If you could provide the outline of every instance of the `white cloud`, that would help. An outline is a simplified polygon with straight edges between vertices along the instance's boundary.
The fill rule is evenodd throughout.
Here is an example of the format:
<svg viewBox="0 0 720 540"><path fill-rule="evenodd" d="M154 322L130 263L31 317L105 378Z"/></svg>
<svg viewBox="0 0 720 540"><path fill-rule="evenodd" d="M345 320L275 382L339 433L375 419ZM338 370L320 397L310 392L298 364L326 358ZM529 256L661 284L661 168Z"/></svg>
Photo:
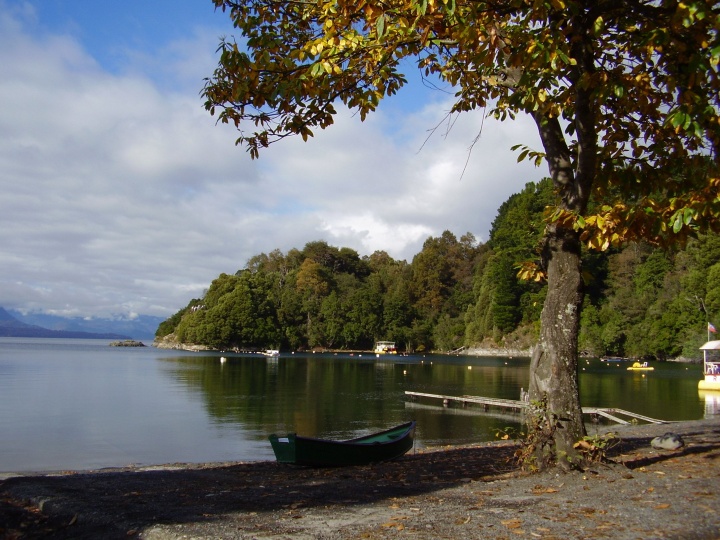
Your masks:
<svg viewBox="0 0 720 540"><path fill-rule="evenodd" d="M448 229L459 236L469 231L484 240L500 203L527 182L542 177L543 171L517 166L509 145L538 139L528 122L502 125L486 121L464 171L470 145L483 121L480 113L461 118L447 134L437 132L425 143L429 129L439 122L449 105L437 100L413 115L392 106L381 109L364 123L345 110L332 127L304 144L300 139L286 140L263 152L259 161L251 161L244 149L233 146L237 134L204 112L199 94L202 78L213 71L217 31L195 27L184 40L165 44L155 57L144 52L129 56L123 73L109 73L70 36L31 32L32 12L21 16L0 15L0 61L5 75L0 81L0 188L4 192L0 202L0 306L96 317L121 313L169 315L200 294L219 273L237 271L251 256L276 249L286 250L320 239L367 254L381 248L397 258L411 259L426 238Z"/></svg>

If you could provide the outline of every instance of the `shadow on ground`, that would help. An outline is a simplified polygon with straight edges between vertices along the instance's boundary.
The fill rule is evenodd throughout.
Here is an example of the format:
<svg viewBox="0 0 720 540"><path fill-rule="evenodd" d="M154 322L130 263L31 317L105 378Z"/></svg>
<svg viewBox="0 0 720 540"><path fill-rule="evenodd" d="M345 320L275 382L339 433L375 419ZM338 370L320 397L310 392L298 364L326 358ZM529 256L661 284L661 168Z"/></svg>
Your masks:
<svg viewBox="0 0 720 540"><path fill-rule="evenodd" d="M386 499L419 495L481 478L498 477L518 470L511 457L517 446L508 444L496 444L404 456L401 460L369 466L317 469L263 462L143 471L125 470L56 476L38 476L10 478L0 483L0 521L8 538L21 531L21 538L93 538L125 538L151 525L211 521L229 513L276 511L283 508L364 504Z"/></svg>
<svg viewBox="0 0 720 540"><path fill-rule="evenodd" d="M178 525L183 536L189 530L211 537L239 537L239 529L272 536L281 517L290 538L296 517L309 522L308 514L322 514L327 520L338 514L353 515L378 506L393 507L396 501L424 497L423 505L431 509L417 531L443 531L447 538L478 538L476 528L462 537L452 518L467 524L468 505L478 505L479 496L494 506L484 514L483 527L507 528L516 521L503 518L511 506L546 503L543 513L525 512L522 520L542 532L551 526L560 538L576 537L578 523L588 525L587 508L605 524L625 522L625 538L661 537L652 532L663 525L675 531L677 519L686 519L694 525L683 538L718 538L715 506L709 518L704 505L714 505L720 440L720 422L713 419L660 425L626 426L613 430L621 440L607 455L614 461L634 470L632 474L603 465L595 475L569 474L559 480L554 472L534 478L519 474L513 456L519 445L507 441L407 455L398 461L369 466L326 469L303 468L266 462L165 466L152 470L124 469L60 475L15 477L0 482L0 538L107 539L131 538L153 528L163 530ZM649 445L652 438L670 431L682 435L687 445L678 451L656 451ZM508 479L493 485L503 491L490 497L462 489L478 480L488 481ZM594 511L595 501L615 497L613 516ZM655 506L628 507L628 493ZM643 468L662 463L663 469L643 474ZM553 489L537 489L535 484L543 483ZM567 516L556 515L559 507ZM388 531L382 526L383 539Z"/></svg>

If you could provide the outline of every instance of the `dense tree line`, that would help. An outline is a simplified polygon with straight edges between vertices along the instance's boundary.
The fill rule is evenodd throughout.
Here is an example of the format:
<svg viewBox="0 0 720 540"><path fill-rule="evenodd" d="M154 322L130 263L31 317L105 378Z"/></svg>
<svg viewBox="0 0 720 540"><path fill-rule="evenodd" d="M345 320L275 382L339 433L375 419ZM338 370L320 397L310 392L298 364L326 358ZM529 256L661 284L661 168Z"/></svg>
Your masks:
<svg viewBox="0 0 720 540"><path fill-rule="evenodd" d="M537 337L540 315L547 289L543 282L519 280L517 276L521 262L539 258L538 247L546 221L545 210L554 198L550 180L537 183L531 183L500 206L487 242L480 244L470 232L459 238L449 231L426 240L421 251L409 262L396 260L382 250L361 258L354 249L333 247L322 241L309 242L302 250L274 251L253 256L235 275L222 274L214 280L202 298L194 300L158 327L157 338L172 335L177 341L219 348L261 349L273 347L294 350L318 348L368 350L376 340L395 340L403 351L454 350L464 346L489 346L530 347ZM595 356L609 355L664 358L682 355L698 357L697 348L705 337L706 322L720 315L720 236L710 235L691 240L684 249L661 249L634 243L623 249L583 253L585 295L579 345L582 352Z"/></svg>

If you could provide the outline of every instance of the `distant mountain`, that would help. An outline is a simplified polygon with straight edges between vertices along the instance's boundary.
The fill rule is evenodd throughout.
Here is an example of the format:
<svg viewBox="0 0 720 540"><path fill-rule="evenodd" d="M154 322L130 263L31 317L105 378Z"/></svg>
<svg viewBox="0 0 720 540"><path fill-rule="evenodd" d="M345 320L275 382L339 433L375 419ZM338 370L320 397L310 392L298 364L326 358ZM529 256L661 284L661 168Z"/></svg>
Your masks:
<svg viewBox="0 0 720 540"><path fill-rule="evenodd" d="M101 333L109 333L126 335L137 340L152 340L159 325L165 318L161 317L142 315L132 318L125 317L109 318L87 318L75 317L71 318L39 313L33 313L23 314L15 310L8 310L11 316L24 323L58 331Z"/></svg>
<svg viewBox="0 0 720 540"><path fill-rule="evenodd" d="M23 322L14 317L8 312L4 308L0 307L0 337L26 337L49 338L99 339L130 339L130 336L116 333L97 333L81 331L75 331L55 330L46 328L36 325Z"/></svg>

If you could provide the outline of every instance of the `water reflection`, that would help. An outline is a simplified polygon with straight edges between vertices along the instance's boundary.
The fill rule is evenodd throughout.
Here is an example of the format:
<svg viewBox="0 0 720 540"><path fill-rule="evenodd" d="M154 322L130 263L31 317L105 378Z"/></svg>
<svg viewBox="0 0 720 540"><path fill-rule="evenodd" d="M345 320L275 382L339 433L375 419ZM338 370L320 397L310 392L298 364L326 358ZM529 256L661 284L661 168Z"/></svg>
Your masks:
<svg viewBox="0 0 720 540"><path fill-rule="evenodd" d="M250 355L229 355L222 365L216 356L165 358L163 371L191 391L201 396L208 412L214 422L232 424L264 437L269 433L296 431L307 436L334 438L348 438L412 419L418 420L418 440L425 444L450 444L492 439L496 430L512 425L519 427L519 415L484 415L472 410L460 415L455 410L432 406L418 407L407 405L405 390L454 395L490 395L517 400L522 388L527 388L528 372L526 360L488 359L434 356L398 358L395 362L370 356L304 355L295 354L273 359Z"/></svg>
<svg viewBox="0 0 720 540"><path fill-rule="evenodd" d="M404 391L410 391L457 396L467 395L518 399L522 389L528 389L529 359L481 358L441 356L405 357L390 360L384 357L319 354L283 354L279 359L248 355L231 355L223 365L213 356L164 358L164 372L201 397L212 422L237 426L261 439L272 433L295 431L307 436L330 438L349 438L413 419L418 420L418 440L421 445L459 444L493 439L500 429L521 429L521 417L515 413L496 411L485 413L476 408L459 409L430 403L408 403ZM584 406L614 407L665 420L697 419L703 416L706 407L697 394L698 367L681 364L658 364L655 371L643 373L627 371L623 363L612 364L593 360L582 360L579 375L581 399Z"/></svg>
<svg viewBox="0 0 720 540"><path fill-rule="evenodd" d="M187 353L146 348L131 349L113 348L101 340L34 340L0 338L0 467L0 472L98 468L125 464L272 459L268 433L294 431L317 437L348 438L414 419L418 421L418 446L460 444L493 439L500 428L521 429L518 415L425 402L410 403L403 392L410 391L457 396L468 395L515 399L528 387L529 359L422 356L390 359L364 355L283 355L278 359L255 355L222 355ZM627 364L584 360L580 364L580 388L583 405L620 408L665 420L694 420L720 411L720 393L699 394L697 387L702 367L657 362L655 371L645 373L627 372Z"/></svg>
<svg viewBox="0 0 720 540"><path fill-rule="evenodd" d="M646 372L627 371L627 362L602 362L598 360L585 361L581 363L585 370L580 372L579 378L582 406L611 407L623 409L654 418L665 420L685 420L702 418L704 406L698 395L697 383L701 376L702 366L668 362L653 362L654 370Z"/></svg>
<svg viewBox="0 0 720 540"><path fill-rule="evenodd" d="M699 390L699 394L700 398L704 401L704 417L709 418L720 414L720 391L713 391Z"/></svg>

